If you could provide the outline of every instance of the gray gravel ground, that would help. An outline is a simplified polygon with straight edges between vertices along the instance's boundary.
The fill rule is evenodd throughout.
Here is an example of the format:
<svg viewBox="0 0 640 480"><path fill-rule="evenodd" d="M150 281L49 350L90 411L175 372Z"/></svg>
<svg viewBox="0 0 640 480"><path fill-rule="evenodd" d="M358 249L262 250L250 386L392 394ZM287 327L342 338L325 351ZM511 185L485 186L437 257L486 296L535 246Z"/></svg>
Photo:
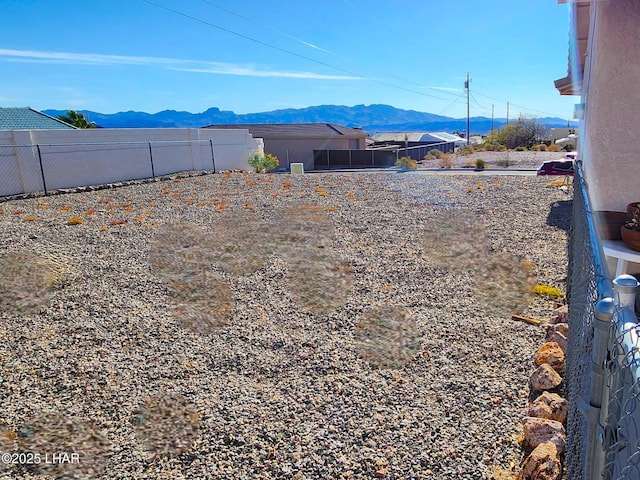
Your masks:
<svg viewBox="0 0 640 480"><path fill-rule="evenodd" d="M22 465L0 465L0 479L71 478L148 479L335 479L482 479L523 459L516 439L527 404L533 353L543 341L544 328L511 320L511 312L539 318L549 317L554 301L527 295L531 283L545 283L564 289L567 227L572 193L546 186L549 180L533 177L445 176L381 173L290 176L286 175L218 174L96 191L0 203L0 273L4 279L0 290L0 449ZM59 452L78 453L78 461L60 464Z"/></svg>

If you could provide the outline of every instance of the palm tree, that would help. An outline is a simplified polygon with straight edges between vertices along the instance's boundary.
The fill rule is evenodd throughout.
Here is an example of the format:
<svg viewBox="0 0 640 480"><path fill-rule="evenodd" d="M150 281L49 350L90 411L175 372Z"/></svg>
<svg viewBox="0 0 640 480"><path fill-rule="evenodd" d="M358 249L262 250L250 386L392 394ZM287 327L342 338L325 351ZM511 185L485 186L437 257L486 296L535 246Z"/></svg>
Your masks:
<svg viewBox="0 0 640 480"><path fill-rule="evenodd" d="M69 124L82 129L91 128L95 128L98 126L93 122L88 122L82 113L73 110L69 110L65 115L59 115L57 118L62 121Z"/></svg>

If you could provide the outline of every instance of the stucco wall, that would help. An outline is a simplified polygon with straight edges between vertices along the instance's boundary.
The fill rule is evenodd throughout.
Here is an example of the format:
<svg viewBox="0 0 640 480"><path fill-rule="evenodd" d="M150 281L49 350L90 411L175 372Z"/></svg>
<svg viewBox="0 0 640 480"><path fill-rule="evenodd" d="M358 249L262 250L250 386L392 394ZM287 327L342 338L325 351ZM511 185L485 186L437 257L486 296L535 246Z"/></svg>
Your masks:
<svg viewBox="0 0 640 480"><path fill-rule="evenodd" d="M584 132L582 139L582 152L586 176L595 208L599 210L624 210L627 203L640 200L640 153L637 148L640 135L640 46L640 0L611 0L592 3L592 49L587 59L583 92L585 105Z"/></svg>
<svg viewBox="0 0 640 480"><path fill-rule="evenodd" d="M349 149L350 145L348 138L338 138L332 139L264 139L264 146L265 152L270 153L277 156L282 167L288 167L289 163L304 163L305 172L313 169L313 150L332 149ZM363 145L358 148L365 148ZM289 161L287 164L287 157Z"/></svg>
<svg viewBox="0 0 640 480"><path fill-rule="evenodd" d="M254 139L247 130L185 129L89 129L85 130L41 130L0 132L0 195L43 191L44 187L42 176L43 171L48 190L88 185L95 185L158 176L181 171L214 169L213 156L216 170L252 170L247 162L251 151L264 151L261 139Z"/></svg>

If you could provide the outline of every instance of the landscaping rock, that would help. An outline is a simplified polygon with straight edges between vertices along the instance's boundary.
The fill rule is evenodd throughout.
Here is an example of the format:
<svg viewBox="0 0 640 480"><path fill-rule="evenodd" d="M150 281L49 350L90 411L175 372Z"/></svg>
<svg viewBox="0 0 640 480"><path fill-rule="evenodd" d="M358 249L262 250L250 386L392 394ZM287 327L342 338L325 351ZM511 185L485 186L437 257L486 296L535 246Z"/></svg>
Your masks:
<svg viewBox="0 0 640 480"><path fill-rule="evenodd" d="M518 480L556 480L560 478L561 470L560 461L556 447L553 443L542 443L537 446L525 460L522 467Z"/></svg>
<svg viewBox="0 0 640 480"><path fill-rule="evenodd" d="M528 445L534 448L543 443L550 443L556 446L558 454L565 450L566 434L563 426L560 422L553 420L534 417L527 417L523 420L524 432L524 442Z"/></svg>
<svg viewBox="0 0 640 480"><path fill-rule="evenodd" d="M567 416L568 406L568 401L557 394L545 391L529 405L528 415L532 417L555 420L563 424Z"/></svg>
<svg viewBox="0 0 640 480"><path fill-rule="evenodd" d="M550 365L545 363L539 366L530 377L532 388L537 391L543 391L555 389L562 383L562 378Z"/></svg>
<svg viewBox="0 0 640 480"><path fill-rule="evenodd" d="M547 336L547 341L550 342L554 342L558 344L564 353L566 353L567 349L567 337L561 333L556 331L549 334Z"/></svg>
<svg viewBox="0 0 640 480"><path fill-rule="evenodd" d="M548 325L547 330L547 338L551 335L555 332L556 332L560 333L566 337L568 336L568 323L562 322L560 323L552 324Z"/></svg>
<svg viewBox="0 0 640 480"><path fill-rule="evenodd" d="M565 323L568 319L568 305L562 305L554 310L550 319L551 324Z"/></svg>
<svg viewBox="0 0 640 480"><path fill-rule="evenodd" d="M545 342L535 354L535 363L538 365L548 364L556 371L560 373L564 371L565 355L563 350L557 342Z"/></svg>

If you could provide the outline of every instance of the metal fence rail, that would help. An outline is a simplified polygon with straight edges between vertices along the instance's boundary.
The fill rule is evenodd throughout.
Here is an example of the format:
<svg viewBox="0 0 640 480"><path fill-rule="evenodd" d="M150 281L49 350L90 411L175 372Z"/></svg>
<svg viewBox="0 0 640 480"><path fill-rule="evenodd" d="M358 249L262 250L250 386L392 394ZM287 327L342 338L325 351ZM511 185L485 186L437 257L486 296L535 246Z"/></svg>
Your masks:
<svg viewBox="0 0 640 480"><path fill-rule="evenodd" d="M314 150L314 169L317 170L337 168L384 168L394 166L397 160L396 152L392 150Z"/></svg>
<svg viewBox="0 0 640 480"><path fill-rule="evenodd" d="M576 162L572 226L569 242L569 332L565 378L565 387L569 405L567 425L566 478L572 480L621 479L640 480L640 329L635 312L635 301L638 283L634 277L624 275L617 278L611 283L595 224L587 187L580 162Z"/></svg>
<svg viewBox="0 0 640 480"><path fill-rule="evenodd" d="M216 168L214 145L212 140L82 143L68 143L25 145L0 145L0 195L10 195L39 192L47 193L52 190L106 184L115 182L157 177L183 171L206 170L215 172Z"/></svg>

